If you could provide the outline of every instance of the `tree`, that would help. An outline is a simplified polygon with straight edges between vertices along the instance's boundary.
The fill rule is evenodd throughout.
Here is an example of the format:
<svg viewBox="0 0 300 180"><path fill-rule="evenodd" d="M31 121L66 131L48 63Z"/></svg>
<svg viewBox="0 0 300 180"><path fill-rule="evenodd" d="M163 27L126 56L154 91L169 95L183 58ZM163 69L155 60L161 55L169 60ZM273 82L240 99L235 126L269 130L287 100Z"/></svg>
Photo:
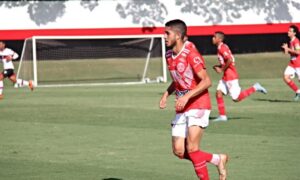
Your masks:
<svg viewBox="0 0 300 180"><path fill-rule="evenodd" d="M1 1L0 3L0 7L3 6L7 8L22 7L27 6L27 11L31 20L35 22L38 25L45 25L51 22L56 22L57 18L62 17L65 13L66 6L65 3L69 0L55 1L44 1L40 0L40 1L36 0L32 1L26 0L23 0L19 1ZM80 5L84 8L88 8L91 12L95 7L99 5L97 0L81 0Z"/></svg>

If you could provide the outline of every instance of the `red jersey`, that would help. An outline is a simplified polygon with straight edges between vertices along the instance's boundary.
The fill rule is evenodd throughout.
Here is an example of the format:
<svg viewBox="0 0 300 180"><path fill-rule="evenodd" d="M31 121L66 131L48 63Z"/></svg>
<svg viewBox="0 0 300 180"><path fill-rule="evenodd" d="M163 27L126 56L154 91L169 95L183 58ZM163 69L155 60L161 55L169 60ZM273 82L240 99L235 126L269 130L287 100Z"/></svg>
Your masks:
<svg viewBox="0 0 300 180"><path fill-rule="evenodd" d="M231 51L227 45L223 43L221 43L218 47L218 51L217 56L218 54L218 59L223 69L228 60L232 59L232 61L229 66L224 72L222 79L225 81L228 81L238 79L238 75L237 71L235 67L235 61L234 57L231 52Z"/></svg>
<svg viewBox="0 0 300 180"><path fill-rule="evenodd" d="M290 61L289 66L296 68L299 68L300 66L300 55L295 54L291 54L290 52L291 57ZM299 50L300 48L300 44L299 39L295 37L296 38L293 38L290 42L289 47L293 50Z"/></svg>
<svg viewBox="0 0 300 180"><path fill-rule="evenodd" d="M169 70L172 78L175 83L176 94L177 98L184 95L190 90L194 89L198 85L201 80L197 75L200 70L205 69L205 64L204 60L200 54L197 50L194 45L192 45L187 41L181 51L177 55L173 55L173 51L169 50L166 54L166 58ZM193 109L211 109L211 104L208 89L206 89L200 94L190 99L185 107L182 111L176 113L181 113Z"/></svg>

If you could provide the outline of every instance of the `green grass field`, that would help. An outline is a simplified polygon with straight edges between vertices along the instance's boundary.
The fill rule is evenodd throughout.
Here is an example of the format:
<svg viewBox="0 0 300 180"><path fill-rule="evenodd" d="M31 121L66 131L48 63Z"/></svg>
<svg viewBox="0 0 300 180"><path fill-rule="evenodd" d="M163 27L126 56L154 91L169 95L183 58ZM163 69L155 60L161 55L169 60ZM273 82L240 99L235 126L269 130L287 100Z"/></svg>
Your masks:
<svg viewBox="0 0 300 180"><path fill-rule="evenodd" d="M144 58L139 58L121 59L111 58L103 59L59 60L47 60L41 61L37 60L37 71L38 81L39 85L67 84L82 83L112 83L117 81L120 82L134 82L141 81L143 74L146 61L146 57ZM148 66L146 76L152 80L159 76L162 76L162 59L158 57L150 58L150 62ZM22 66L20 73L20 77L26 79L33 79L33 62L28 60L27 61L23 61ZM14 65L18 66L17 61Z"/></svg>
<svg viewBox="0 0 300 180"><path fill-rule="evenodd" d="M170 97L167 110L159 110L158 105L161 94L169 84L152 84L128 86L71 87L61 88L39 88L32 92L27 89L14 89L6 79L4 92L5 98L0 101L0 180L48 180L59 179L70 180L192 180L197 179L190 162L178 159L172 155L170 137L170 121L173 117L174 97ZM229 171L229 180L295 180L300 179L300 112L300 102L293 102L294 93L284 84L281 77L284 69L288 62L288 57L278 53L236 55L238 70L241 78L240 83L243 89L258 81L270 91L267 95L255 94L241 103L233 103L229 97L224 98L230 120L225 123L211 123L207 130L200 147L206 151L218 153L222 152L230 154ZM216 61L215 56L205 57L214 86L210 89L213 106L211 118L217 117L217 110L214 95L218 77L210 68ZM217 169L209 164L209 170L212 180L217 180Z"/></svg>

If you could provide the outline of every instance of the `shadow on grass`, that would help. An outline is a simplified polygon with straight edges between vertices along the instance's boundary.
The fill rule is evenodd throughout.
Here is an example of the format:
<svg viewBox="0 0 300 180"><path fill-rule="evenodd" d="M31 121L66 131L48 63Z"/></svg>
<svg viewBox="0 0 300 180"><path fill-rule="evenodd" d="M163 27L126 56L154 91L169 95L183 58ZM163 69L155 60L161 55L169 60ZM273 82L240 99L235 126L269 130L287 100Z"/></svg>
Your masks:
<svg viewBox="0 0 300 180"><path fill-rule="evenodd" d="M296 102L291 100L287 100L273 99L264 99L258 98L253 100L258 101L262 101L276 103L293 103Z"/></svg>
<svg viewBox="0 0 300 180"><path fill-rule="evenodd" d="M234 120L247 119L254 119L251 117L232 117L230 116L228 117L229 121ZM212 121L218 117L209 117L209 120Z"/></svg>
<svg viewBox="0 0 300 180"><path fill-rule="evenodd" d="M119 178L103 178L105 179L101 179L104 180L123 180Z"/></svg>

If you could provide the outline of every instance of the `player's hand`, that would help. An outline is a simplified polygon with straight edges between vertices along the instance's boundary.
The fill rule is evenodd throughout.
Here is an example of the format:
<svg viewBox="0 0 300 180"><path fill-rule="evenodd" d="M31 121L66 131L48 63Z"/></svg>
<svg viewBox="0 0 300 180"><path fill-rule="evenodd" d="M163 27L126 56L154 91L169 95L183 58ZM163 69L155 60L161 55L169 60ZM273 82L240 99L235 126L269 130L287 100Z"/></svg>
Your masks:
<svg viewBox="0 0 300 180"><path fill-rule="evenodd" d="M213 65L213 68L216 72L220 74L221 72L222 74L222 69L219 65L215 65L214 67Z"/></svg>
<svg viewBox="0 0 300 180"><path fill-rule="evenodd" d="M6 55L8 56L5 56L5 58L7 61L11 61L13 58L14 57L10 55Z"/></svg>
<svg viewBox="0 0 300 180"><path fill-rule="evenodd" d="M288 54L288 47L287 43L285 43L281 46L284 50L285 54Z"/></svg>
<svg viewBox="0 0 300 180"><path fill-rule="evenodd" d="M183 97L179 97L176 102L175 107L177 111L179 111L183 110L187 103L189 99L188 100L187 96L181 96Z"/></svg>
<svg viewBox="0 0 300 180"><path fill-rule="evenodd" d="M159 105L160 109L165 109L167 106L167 96L164 94L161 98Z"/></svg>

